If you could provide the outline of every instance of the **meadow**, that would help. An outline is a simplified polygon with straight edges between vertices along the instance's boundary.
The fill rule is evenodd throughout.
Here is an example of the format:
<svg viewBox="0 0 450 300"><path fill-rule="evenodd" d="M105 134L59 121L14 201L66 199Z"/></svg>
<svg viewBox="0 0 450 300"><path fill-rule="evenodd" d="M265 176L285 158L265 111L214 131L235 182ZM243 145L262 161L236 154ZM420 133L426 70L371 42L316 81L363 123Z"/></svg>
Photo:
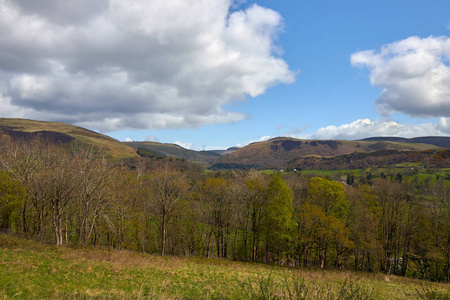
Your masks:
<svg viewBox="0 0 450 300"><path fill-rule="evenodd" d="M302 176L311 178L317 176L336 179L339 178L345 183L348 174L352 174L357 182L359 182L361 178L366 176L369 172L373 174L374 178L380 178L380 174L383 173L389 176L391 175L402 174L404 180L411 181L416 179L421 182L428 180L435 182L437 178L443 180L446 186L450 186L450 168L445 168L425 169L423 164L402 163L404 164L397 164L391 168L375 168L371 167L362 169L325 170L320 169L310 170L306 170L298 171ZM266 174L271 174L276 173L276 171L270 170L266 170ZM415 173L411 172L411 168L416 168Z"/></svg>
<svg viewBox="0 0 450 300"><path fill-rule="evenodd" d="M104 247L82 247L45 245L38 242L0 233L0 298L5 299L450 299L450 285L412 279L378 273L369 273L349 271L307 269L215 259L185 258L168 256L164 257L122 250L114 250Z"/></svg>

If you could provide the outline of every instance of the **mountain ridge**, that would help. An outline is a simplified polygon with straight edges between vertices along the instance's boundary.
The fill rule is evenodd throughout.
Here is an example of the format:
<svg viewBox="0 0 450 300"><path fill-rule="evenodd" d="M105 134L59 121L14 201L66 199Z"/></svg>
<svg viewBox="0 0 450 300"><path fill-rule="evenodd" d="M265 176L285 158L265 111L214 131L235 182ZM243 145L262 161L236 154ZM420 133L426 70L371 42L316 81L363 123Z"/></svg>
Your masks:
<svg viewBox="0 0 450 300"><path fill-rule="evenodd" d="M378 137L371 137L359 140L362 141L389 141L405 143L416 143L429 144L434 145L439 147L450 148L450 137L442 136L426 136L410 138L396 137L385 137L382 136Z"/></svg>
<svg viewBox="0 0 450 300"><path fill-rule="evenodd" d="M441 149L442 147L430 144L412 143L404 143L380 140L381 141L370 141L322 140L318 139L312 140L303 140L291 138L279 137L264 141L250 144L231 153L220 157L213 168L226 168L227 165L234 166L249 166L258 168L277 169L283 169L291 167L301 158L313 157L324 158L328 158L357 153L370 153L386 151L390 151L389 156L394 153L391 151L403 152L407 151L412 152L418 152L428 150Z"/></svg>
<svg viewBox="0 0 450 300"><path fill-rule="evenodd" d="M280 169L291 168L309 163L313 161L322 160L321 166L332 161L352 160L352 157L369 157L357 153L373 153L368 156L391 156L397 153L420 152L427 150L436 150L450 147L450 137L434 136L425 136L413 138L393 137L372 137L359 140L299 139L288 137L278 137L265 141L252 143L244 147L231 147L225 150L218 150L198 151L184 148L175 144L155 142L121 142L111 137L80 127L64 123L22 119L0 118L0 135L7 135L22 138L35 135L45 138L49 138L61 143L69 143L75 140L85 143L105 147L113 157L139 157L139 151L141 156L164 156L182 159L192 162L200 162L206 167L215 169L248 167L255 168Z"/></svg>

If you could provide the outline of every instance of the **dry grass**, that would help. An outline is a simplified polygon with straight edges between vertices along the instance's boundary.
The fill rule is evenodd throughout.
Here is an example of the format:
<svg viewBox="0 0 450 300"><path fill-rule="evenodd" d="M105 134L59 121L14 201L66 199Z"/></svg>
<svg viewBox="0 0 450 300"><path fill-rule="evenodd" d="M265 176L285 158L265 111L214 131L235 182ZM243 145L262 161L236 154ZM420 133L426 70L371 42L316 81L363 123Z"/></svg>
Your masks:
<svg viewBox="0 0 450 300"><path fill-rule="evenodd" d="M398 277L347 271L327 271L303 269L291 269L260 264L245 263L221 260L172 257L163 257L146 254L102 248L82 247L58 247L0 234L0 298L39 299L205 299L398 299L443 299L450 285L433 283ZM431 296L440 294L441 298L429 298Z"/></svg>
<svg viewBox="0 0 450 300"><path fill-rule="evenodd" d="M68 124L56 122L37 121L24 119L18 119L0 118L0 126L16 127L18 131L28 132L49 131L63 133L71 136L80 142L95 146L102 147L114 158L139 157L134 149L108 136L89 130Z"/></svg>

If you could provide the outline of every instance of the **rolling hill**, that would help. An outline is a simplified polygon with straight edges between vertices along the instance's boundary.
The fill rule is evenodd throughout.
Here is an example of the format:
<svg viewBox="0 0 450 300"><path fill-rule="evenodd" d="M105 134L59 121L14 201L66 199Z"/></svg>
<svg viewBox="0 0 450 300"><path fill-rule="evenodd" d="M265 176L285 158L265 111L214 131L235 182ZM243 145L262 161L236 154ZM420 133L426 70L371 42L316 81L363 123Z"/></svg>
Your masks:
<svg viewBox="0 0 450 300"><path fill-rule="evenodd" d="M343 167L352 164L356 166L362 165L368 161L376 162L387 161L405 161L414 152L422 152L426 150L436 151L443 148L450 148L450 137L421 137L409 139L398 137L374 137L356 141L336 140L303 140L284 137L280 137L262 142L253 143L241 148L233 147L226 150L204 151L189 150L177 145L154 142L120 142L108 136L83 128L63 123L15 119L0 118L0 136L5 135L24 138L36 136L47 138L59 143L69 143L76 141L105 148L110 155L115 158L136 158L140 155L150 157L172 157L192 162L199 162L214 169L247 168L269 169L304 168L328 168L335 165Z"/></svg>
<svg viewBox="0 0 450 300"><path fill-rule="evenodd" d="M440 149L440 147L428 144L412 143L404 143L385 141L355 141L333 140L303 140L279 137L263 142L254 143L239 149L229 154L223 155L212 168L218 169L225 168L250 167L254 168L271 169L294 167L298 164L298 160L302 158L331 158L356 153L376 153L380 155L391 155L400 152L422 151L432 149Z"/></svg>
<svg viewBox="0 0 450 300"><path fill-rule="evenodd" d="M0 299L204 299L266 299L277 292L282 291L287 299L319 299L323 298L338 299L448 299L450 287L448 283L439 283L373 272L369 273L347 270L322 270L293 268L266 264L234 261L227 259L204 259L193 257L161 256L121 249L117 250L99 246L56 246L25 239L18 236L0 233L0 257L4 271L0 275Z"/></svg>
<svg viewBox="0 0 450 300"><path fill-rule="evenodd" d="M23 119L0 118L0 136L4 136L6 135L21 138L25 138L37 136L63 144L75 141L86 144L93 145L104 148L113 158L127 158L138 157L136 150L108 136L80 127L63 123L55 122L38 121Z"/></svg>
<svg viewBox="0 0 450 300"><path fill-rule="evenodd" d="M409 138L395 137L373 137L360 140L363 141L378 142L385 141L391 142L408 143L418 143L434 145L439 147L450 148L450 137L438 136L428 136L424 137Z"/></svg>
<svg viewBox="0 0 450 300"><path fill-rule="evenodd" d="M125 142L125 144L138 150L142 150L149 151L157 155L166 156L184 159L193 162L211 163L217 160L221 155L212 151L198 151L187 149L175 144L162 143L156 142Z"/></svg>

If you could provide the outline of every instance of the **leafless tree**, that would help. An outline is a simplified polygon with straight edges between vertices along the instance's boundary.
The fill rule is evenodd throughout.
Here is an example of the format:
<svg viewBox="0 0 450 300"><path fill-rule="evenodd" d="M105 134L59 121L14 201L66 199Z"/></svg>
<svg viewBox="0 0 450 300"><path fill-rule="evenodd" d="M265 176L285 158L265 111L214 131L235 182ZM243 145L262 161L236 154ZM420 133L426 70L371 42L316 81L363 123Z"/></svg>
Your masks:
<svg viewBox="0 0 450 300"><path fill-rule="evenodd" d="M162 171L151 176L147 182L149 190L149 202L152 210L158 220L161 242L161 254L163 257L166 253L167 245L168 227L169 221L173 218L176 211L179 207L183 198L186 197L187 189L185 178L180 174L166 171Z"/></svg>

